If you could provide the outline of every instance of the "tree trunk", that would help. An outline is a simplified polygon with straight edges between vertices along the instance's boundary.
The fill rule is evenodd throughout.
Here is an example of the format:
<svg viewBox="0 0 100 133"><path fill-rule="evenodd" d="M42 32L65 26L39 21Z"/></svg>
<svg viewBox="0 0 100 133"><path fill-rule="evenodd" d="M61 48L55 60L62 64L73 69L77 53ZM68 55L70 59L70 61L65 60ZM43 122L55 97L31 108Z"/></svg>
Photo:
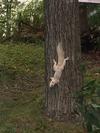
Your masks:
<svg viewBox="0 0 100 133"><path fill-rule="evenodd" d="M79 120L77 119L81 117L76 113L77 111L77 105L75 101L75 95L74 97L75 92L81 88L82 83L82 79L80 69L80 57L81 53L80 42L79 13L78 1L76 0L45 0L45 13L46 33L45 53L46 68L46 90L45 94L46 100L45 104L46 108L46 114L50 117L57 120L64 121L68 121ZM49 87L50 77L54 75L53 68L53 59L57 59L57 55L56 48L58 44L58 42L62 42L63 48L65 53L65 57L69 56L70 60L68 61L67 61L66 65L63 71L60 81L60 83L52 88Z"/></svg>
<svg viewBox="0 0 100 133"><path fill-rule="evenodd" d="M89 29L88 19L88 15L87 6L85 5L81 6L80 5L79 12L80 24L80 28L81 34L82 34L88 31Z"/></svg>
<svg viewBox="0 0 100 133"><path fill-rule="evenodd" d="M12 0L9 1L7 0L6 7L6 14L7 20L6 24L7 28L6 31L7 29L6 33L6 37L9 38L11 35L11 10Z"/></svg>

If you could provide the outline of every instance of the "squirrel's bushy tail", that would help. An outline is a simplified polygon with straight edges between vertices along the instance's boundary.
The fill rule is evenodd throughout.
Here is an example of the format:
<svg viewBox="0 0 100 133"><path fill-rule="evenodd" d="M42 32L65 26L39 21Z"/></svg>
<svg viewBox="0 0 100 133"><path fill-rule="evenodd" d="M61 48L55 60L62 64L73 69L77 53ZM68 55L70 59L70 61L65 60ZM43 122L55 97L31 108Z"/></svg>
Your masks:
<svg viewBox="0 0 100 133"><path fill-rule="evenodd" d="M58 65L62 65L64 60L64 51L62 45L61 41L60 43L59 41L57 48L58 60Z"/></svg>

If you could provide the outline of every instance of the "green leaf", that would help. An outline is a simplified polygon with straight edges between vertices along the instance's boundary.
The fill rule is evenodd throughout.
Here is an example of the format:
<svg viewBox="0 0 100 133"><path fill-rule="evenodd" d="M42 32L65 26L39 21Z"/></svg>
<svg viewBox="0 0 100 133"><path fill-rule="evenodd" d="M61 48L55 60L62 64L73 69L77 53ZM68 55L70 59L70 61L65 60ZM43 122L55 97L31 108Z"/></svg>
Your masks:
<svg viewBox="0 0 100 133"><path fill-rule="evenodd" d="M100 105L96 104L90 104L95 108L100 108Z"/></svg>

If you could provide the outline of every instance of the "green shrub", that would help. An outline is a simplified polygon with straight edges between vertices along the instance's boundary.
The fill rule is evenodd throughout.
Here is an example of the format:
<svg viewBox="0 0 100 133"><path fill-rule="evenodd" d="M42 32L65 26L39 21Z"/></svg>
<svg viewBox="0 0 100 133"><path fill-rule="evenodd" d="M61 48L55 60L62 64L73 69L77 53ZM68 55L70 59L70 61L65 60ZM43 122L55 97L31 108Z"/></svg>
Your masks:
<svg viewBox="0 0 100 133"><path fill-rule="evenodd" d="M97 80L93 80L89 81L86 85L84 85L79 93L78 92L77 98L78 106L81 113L84 119L84 124L87 129L87 132L90 133L100 133L100 84L95 81Z"/></svg>

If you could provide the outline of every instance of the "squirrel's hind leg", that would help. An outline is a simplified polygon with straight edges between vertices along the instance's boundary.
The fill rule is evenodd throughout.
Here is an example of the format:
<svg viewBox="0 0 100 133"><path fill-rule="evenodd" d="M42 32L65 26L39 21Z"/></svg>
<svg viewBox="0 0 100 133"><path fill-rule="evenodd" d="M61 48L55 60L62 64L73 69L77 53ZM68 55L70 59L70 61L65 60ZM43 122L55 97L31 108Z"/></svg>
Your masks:
<svg viewBox="0 0 100 133"><path fill-rule="evenodd" d="M53 70L56 71L57 69L57 61L56 63L55 59L53 59L54 65L53 66Z"/></svg>
<svg viewBox="0 0 100 133"><path fill-rule="evenodd" d="M70 59L69 58L70 57L65 58L62 65L61 66L62 71L63 70L66 64L66 61Z"/></svg>

